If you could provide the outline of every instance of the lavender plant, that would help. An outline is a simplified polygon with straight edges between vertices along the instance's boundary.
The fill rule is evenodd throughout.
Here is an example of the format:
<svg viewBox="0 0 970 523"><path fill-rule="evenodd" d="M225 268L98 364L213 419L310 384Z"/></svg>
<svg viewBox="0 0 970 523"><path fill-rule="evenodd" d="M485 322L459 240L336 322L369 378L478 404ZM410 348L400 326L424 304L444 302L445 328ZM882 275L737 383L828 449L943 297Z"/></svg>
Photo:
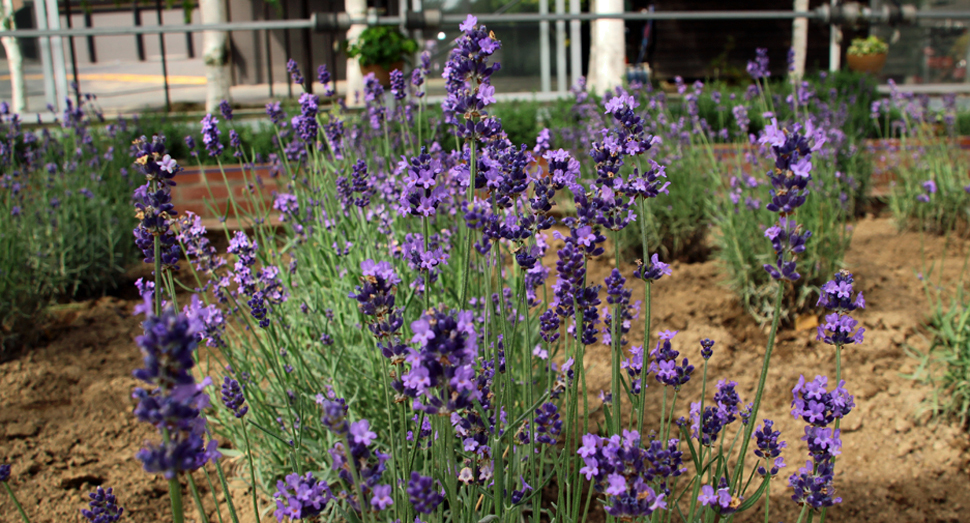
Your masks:
<svg viewBox="0 0 970 523"><path fill-rule="evenodd" d="M708 360L715 355L711 339L694 348L680 347L674 331L651 332L650 286L673 273L661 254L651 251L646 218L678 184L654 158L659 144L633 95L622 90L606 98L601 129L588 135L588 161L541 138L535 150L512 142L494 113L497 36L469 15L443 73L448 94L442 105L444 126L457 148L448 151L433 133L415 132L411 115L424 98L394 74L392 107L375 81L367 84L364 113L359 120L305 92L297 116L289 120L274 103L266 109L278 132L277 175L272 211L261 205L258 193L270 183L247 171L254 189L250 207L231 200L231 212L250 227L228 235L228 260L213 249L197 216L176 218L164 188L178 169L155 140L139 158L150 185L140 192L139 245L156 266L156 286L146 285L146 367L138 373L157 388L140 394L142 401L178 405L177 416L153 416L166 444L183 441L177 464L145 459L176 482L216 456L206 426L228 438L247 458L255 512L285 520L440 521L587 520L594 499L613 518L679 517L687 521L732 516L768 499L770 481L784 466L784 444L770 419L756 427L786 293L806 269L801 258L821 234L801 214L822 191L814 191L811 160L823 141L814 128L770 126L762 139L775 155L764 212L773 218L759 239L772 254L756 266L776 296L769 339L755 396L744 402L732 381L721 379L707 401ZM795 385L798 414L812 424L814 469L793 476L794 500L808 511L826 507L836 446L827 425L852 409L837 367L837 389L824 393L816 383ZM223 402L209 415L195 375L194 348L203 342L217 352ZM610 347L611 386L595 412L586 385L586 349L596 343ZM228 152L218 137L235 134L230 112L206 117L202 141L218 166ZM635 269L621 263L620 233L630 227L641 235L640 262ZM173 290L176 264L184 286L197 289L192 303L180 314ZM842 349L847 321L835 318L823 333ZM599 258L614 268L603 282L590 278L589 265ZM701 387L701 402L679 405L686 387ZM652 384L662 398L659 411L646 394ZM644 321L643 340L633 340L633 321ZM633 277L644 281L642 300L630 285ZM560 220L553 212L564 201L570 208ZM247 149L229 143L247 165ZM303 76L292 62L289 71L301 85ZM278 220L285 234L276 236L270 220Z"/></svg>
<svg viewBox="0 0 970 523"><path fill-rule="evenodd" d="M0 101L0 249L0 320L5 332L19 332L22 325L57 297L99 292L118 283L128 263L134 259L135 249L126 239L129 233L123 222L130 214L131 182L124 167L128 160L125 147L115 145L130 134L125 120L100 128L101 114L93 95L78 96L80 105L69 102L63 114L55 116L58 128L26 129L19 115L10 113L8 105ZM5 337L3 345L18 345L18 340Z"/></svg>

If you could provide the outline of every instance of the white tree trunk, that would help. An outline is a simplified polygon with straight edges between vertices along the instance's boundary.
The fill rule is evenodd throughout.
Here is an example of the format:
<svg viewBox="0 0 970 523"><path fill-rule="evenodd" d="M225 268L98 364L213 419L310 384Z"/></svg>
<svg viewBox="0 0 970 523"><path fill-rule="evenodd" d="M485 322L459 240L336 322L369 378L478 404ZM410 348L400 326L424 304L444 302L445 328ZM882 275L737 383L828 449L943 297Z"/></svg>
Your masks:
<svg viewBox="0 0 970 523"><path fill-rule="evenodd" d="M364 83L358 59L348 57L346 63L346 83L345 102L347 106L356 106L363 105L363 94ZM345 0L344 4L346 12L353 18L359 18L365 16L367 9L366 0ZM360 35L367 26L362 24L353 24L348 30L345 37L352 42Z"/></svg>
<svg viewBox="0 0 970 523"><path fill-rule="evenodd" d="M808 29L808 19L804 18L797 18L793 20L793 27L792 46L794 50L794 61L792 74L799 79L804 77L807 47ZM809 6L808 0L794 0L794 11L807 11Z"/></svg>
<svg viewBox="0 0 970 523"><path fill-rule="evenodd" d="M207 90L206 101L206 112L215 113L222 100L230 101L230 81L228 31L203 31L203 56L206 67ZM201 19L203 24L227 23L228 19L226 6L224 0L200 0Z"/></svg>
<svg viewBox="0 0 970 523"><path fill-rule="evenodd" d="M625 68L624 21L619 19L601 19L593 22L594 32L591 38L591 65L589 74L591 91L601 94L605 91L622 84ZM623 0L595 0L595 12L601 14L609 14L622 13L624 9Z"/></svg>
<svg viewBox="0 0 970 523"><path fill-rule="evenodd" d="M12 94L12 108L13 112L22 114L27 110L25 78L23 72L23 61L19 41L12 37L1 37L0 42L4 48L8 62L11 80ZM0 7L0 26L5 30L15 30L14 12L12 0L2 0Z"/></svg>

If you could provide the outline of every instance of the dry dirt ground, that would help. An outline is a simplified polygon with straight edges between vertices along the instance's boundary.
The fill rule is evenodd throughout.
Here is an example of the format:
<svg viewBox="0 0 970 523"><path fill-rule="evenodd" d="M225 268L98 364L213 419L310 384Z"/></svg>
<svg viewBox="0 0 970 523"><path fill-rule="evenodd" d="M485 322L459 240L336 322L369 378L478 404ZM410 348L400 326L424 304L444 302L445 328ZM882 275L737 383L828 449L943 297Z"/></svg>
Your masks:
<svg viewBox="0 0 970 523"><path fill-rule="evenodd" d="M170 515L165 482L142 472L133 455L153 431L132 419L131 389L137 385L130 373L141 361L133 340L140 326L131 313L134 302L108 297L61 307L43 329L44 344L0 364L0 462L13 463L11 485L34 522L76 521L86 493L99 483L114 487L132 522L164 522ZM844 350L844 376L858 406L843 422L843 453L837 467L836 487L844 502L829 513L829 522L884 521L964 521L970 506L967 431L949 422L931 420L924 412L924 400L934 392L928 384L904 377L918 368L918 361L907 354L907 347L924 351L929 346L924 324L928 307L917 273L921 271L919 234L897 232L888 218L866 218L856 224L852 247L846 261L867 301L867 309L856 314L867 330L865 343ZM698 362L699 340L708 336L717 342L710 372L711 379L736 379L743 401L752 401L767 337L766 330L745 315L721 281L716 261L673 265L673 274L654 286L652 333L662 329L680 330L674 347ZM773 358L761 417L774 419L789 447L784 454L789 465L772 486L771 521L796 521L798 511L788 499L787 478L806 458L800 423L790 416L791 389L801 373L811 380L816 374L835 375L833 349L815 340L814 330L782 330ZM609 385L609 351L603 346L588 352L589 386L593 393ZM945 280L958 276L968 245L951 240L945 254ZM926 260L942 260L943 238L926 238ZM0 495L0 522L16 522L15 509L5 495ZM685 413L688 402L696 400L701 384L693 382L687 385L678 405ZM253 521L243 485L233 493L245 521ZM610 269L604 265L590 269L590 278L602 281ZM646 393L659 402L661 387L652 384ZM743 521L765 521L762 513L753 510ZM631 339L642 337L642 323L637 323ZM205 486L206 478L197 474L197 481Z"/></svg>

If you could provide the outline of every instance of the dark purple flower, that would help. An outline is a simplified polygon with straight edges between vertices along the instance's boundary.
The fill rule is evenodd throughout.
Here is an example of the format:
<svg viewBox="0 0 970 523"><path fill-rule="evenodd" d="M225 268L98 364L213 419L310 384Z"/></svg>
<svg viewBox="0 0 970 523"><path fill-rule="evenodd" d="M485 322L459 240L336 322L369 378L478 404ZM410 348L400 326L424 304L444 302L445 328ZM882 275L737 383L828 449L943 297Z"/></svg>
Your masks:
<svg viewBox="0 0 970 523"><path fill-rule="evenodd" d="M418 472L412 472L406 488L409 501L417 512L423 514L431 514L444 500L444 489L439 485L435 488L436 483L433 478L420 475Z"/></svg>
<svg viewBox="0 0 970 523"><path fill-rule="evenodd" d="M780 457L781 449L787 448L787 443L783 441L779 441L780 431L773 430L774 424L773 420L765 419L763 426L759 426L752 437L757 440L757 447L754 451L755 455L764 460L764 464L758 466L757 471L761 476L769 475L773 476L777 475L780 469L786 466L782 457Z"/></svg>
<svg viewBox="0 0 970 523"><path fill-rule="evenodd" d="M709 339L710 338L706 338L702 340L701 339L700 343L702 347L701 352L702 359L709 360L713 353L713 347L715 343L714 341Z"/></svg>
<svg viewBox="0 0 970 523"><path fill-rule="evenodd" d="M225 376L222 388L222 400L227 409L231 410L237 419L241 419L248 411L248 406L244 406L245 398L241 387L238 381L228 376Z"/></svg>
<svg viewBox="0 0 970 523"><path fill-rule="evenodd" d="M814 464L812 461L807 461L805 467L799 469L798 473L792 475L789 479L789 485L795 490L792 498L798 505L807 505L815 510L841 503L842 499L834 496L835 490L833 486L834 478L834 463L830 458Z"/></svg>
<svg viewBox="0 0 970 523"><path fill-rule="evenodd" d="M106 491L99 485L95 491L89 494L90 500L89 505L90 509L82 509L81 514L91 523L112 523L118 521L122 516L124 509L117 505L117 501L110 486Z"/></svg>
<svg viewBox="0 0 970 523"><path fill-rule="evenodd" d="M293 83L299 85L304 85L304 79L297 63L294 59L290 58L287 62L286 67L291 76Z"/></svg>
<svg viewBox="0 0 970 523"><path fill-rule="evenodd" d="M0 483L8 481L10 476L11 466L10 464L0 464Z"/></svg>
<svg viewBox="0 0 970 523"><path fill-rule="evenodd" d="M230 121L233 119L232 108L231 104L226 100L222 100L219 105L219 109L223 117L226 121Z"/></svg>
<svg viewBox="0 0 970 523"><path fill-rule="evenodd" d="M756 59L747 63L747 71L754 80L767 79L770 75L768 55L768 51L767 48L756 48Z"/></svg>

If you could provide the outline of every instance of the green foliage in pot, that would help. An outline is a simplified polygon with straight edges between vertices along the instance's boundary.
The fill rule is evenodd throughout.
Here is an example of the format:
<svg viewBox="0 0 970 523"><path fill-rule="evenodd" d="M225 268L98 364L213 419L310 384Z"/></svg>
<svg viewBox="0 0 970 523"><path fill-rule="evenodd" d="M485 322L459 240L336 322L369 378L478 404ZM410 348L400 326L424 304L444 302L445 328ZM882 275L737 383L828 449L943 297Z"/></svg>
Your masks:
<svg viewBox="0 0 970 523"><path fill-rule="evenodd" d="M851 44L847 51L848 55L862 56L883 54L888 52L888 46L883 40L876 36L870 36L867 38L854 38Z"/></svg>
<svg viewBox="0 0 970 523"><path fill-rule="evenodd" d="M413 39L409 38L393 27L381 26L375 26L366 28L352 43L345 41L347 55L352 58L357 58L361 66L378 65L388 69L394 63L404 60L418 50L418 43Z"/></svg>

